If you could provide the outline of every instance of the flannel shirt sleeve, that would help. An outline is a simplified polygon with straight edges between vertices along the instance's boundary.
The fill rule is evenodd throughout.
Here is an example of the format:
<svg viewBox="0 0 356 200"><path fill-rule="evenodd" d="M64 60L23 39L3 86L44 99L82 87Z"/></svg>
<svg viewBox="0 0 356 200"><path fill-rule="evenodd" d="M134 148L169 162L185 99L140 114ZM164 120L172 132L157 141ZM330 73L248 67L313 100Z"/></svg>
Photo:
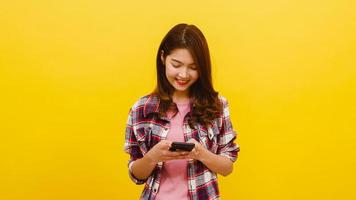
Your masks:
<svg viewBox="0 0 356 200"><path fill-rule="evenodd" d="M217 154L229 158L234 163L237 159L240 149L239 145L235 142L236 136L237 138L237 133L233 128L230 117L229 105L227 100L224 97L222 101L223 105L223 110L221 127L219 136L218 137L218 147Z"/></svg>
<svg viewBox="0 0 356 200"><path fill-rule="evenodd" d="M132 172L132 166L134 161L143 157L143 156L139 147L139 144L134 133L134 125L133 120L134 122L133 116L134 118L133 112L134 112L131 108L130 110L126 125L125 142L124 151L130 155L130 158L128 162L128 168L129 176L134 183L138 185L143 184L147 181L145 180L141 180L135 177Z"/></svg>

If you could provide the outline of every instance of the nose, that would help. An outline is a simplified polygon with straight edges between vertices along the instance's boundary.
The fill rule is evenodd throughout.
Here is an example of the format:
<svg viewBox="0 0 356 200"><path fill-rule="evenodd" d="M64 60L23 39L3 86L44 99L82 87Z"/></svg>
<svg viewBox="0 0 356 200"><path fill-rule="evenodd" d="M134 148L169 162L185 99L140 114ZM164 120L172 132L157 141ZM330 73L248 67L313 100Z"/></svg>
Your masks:
<svg viewBox="0 0 356 200"><path fill-rule="evenodd" d="M188 78L189 74L188 76L188 68L186 67L182 67L180 71L179 70L179 74L178 74L180 78L184 79Z"/></svg>

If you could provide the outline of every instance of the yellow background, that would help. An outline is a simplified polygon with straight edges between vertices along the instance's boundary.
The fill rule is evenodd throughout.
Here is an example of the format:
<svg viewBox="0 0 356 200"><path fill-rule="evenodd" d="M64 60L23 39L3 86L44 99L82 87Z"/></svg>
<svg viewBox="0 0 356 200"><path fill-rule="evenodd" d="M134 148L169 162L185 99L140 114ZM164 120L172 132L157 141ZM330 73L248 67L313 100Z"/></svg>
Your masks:
<svg viewBox="0 0 356 200"><path fill-rule="evenodd" d="M196 1L143 1L71 0L51 1L45 0L23 1L1 1L0 6L0 88L1 95L0 200L99 200L138 199L143 186L136 186L128 178L126 165L128 157L123 151L124 131L128 110L137 99L151 91L155 85L155 56L160 41L170 28L181 22L195 24L204 32L209 44L213 65L213 78L216 89L229 100L234 128L239 131L238 141L242 149L232 175L219 178L222 200L296 200L305 199L342 200L355 199L356 127L355 107L356 97L356 5L354 0L306 0Z"/></svg>

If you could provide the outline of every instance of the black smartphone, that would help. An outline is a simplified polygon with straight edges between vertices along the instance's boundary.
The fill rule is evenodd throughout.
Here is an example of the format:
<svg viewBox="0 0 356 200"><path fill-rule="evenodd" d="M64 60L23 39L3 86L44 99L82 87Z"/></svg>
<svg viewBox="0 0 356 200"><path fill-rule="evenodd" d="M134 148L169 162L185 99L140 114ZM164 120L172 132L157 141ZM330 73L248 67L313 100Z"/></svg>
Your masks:
<svg viewBox="0 0 356 200"><path fill-rule="evenodd" d="M193 143L177 142L173 142L169 150L172 151L179 151L177 150L184 151L191 151L195 146L195 144Z"/></svg>

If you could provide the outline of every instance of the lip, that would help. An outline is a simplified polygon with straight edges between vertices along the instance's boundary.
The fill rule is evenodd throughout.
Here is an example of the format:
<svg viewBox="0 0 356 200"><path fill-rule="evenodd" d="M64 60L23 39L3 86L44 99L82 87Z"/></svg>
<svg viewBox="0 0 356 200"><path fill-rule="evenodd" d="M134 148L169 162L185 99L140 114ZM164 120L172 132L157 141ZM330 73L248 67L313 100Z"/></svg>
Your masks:
<svg viewBox="0 0 356 200"><path fill-rule="evenodd" d="M175 79L177 80L175 80L178 85L183 86L187 85L189 82L190 81L185 81L183 82L179 80Z"/></svg>

